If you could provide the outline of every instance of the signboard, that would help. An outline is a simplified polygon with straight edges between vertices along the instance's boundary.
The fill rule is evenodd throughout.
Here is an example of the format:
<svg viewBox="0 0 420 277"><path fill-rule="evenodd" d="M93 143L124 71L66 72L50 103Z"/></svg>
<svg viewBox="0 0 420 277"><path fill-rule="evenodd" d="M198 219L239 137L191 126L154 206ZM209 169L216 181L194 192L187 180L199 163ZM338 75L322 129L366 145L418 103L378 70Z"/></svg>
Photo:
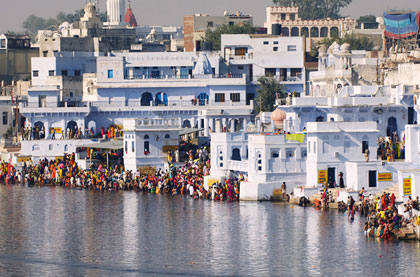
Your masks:
<svg viewBox="0 0 420 277"><path fill-rule="evenodd" d="M62 128L50 128L50 132L52 135L53 131L54 130L55 130L55 134L61 134L62 132Z"/></svg>
<svg viewBox="0 0 420 277"><path fill-rule="evenodd" d="M213 186L215 183L219 183L220 181L220 179L208 179L208 182L207 183L209 188Z"/></svg>
<svg viewBox="0 0 420 277"><path fill-rule="evenodd" d="M411 194L411 178L404 178L403 180L403 184L404 196L410 196Z"/></svg>
<svg viewBox="0 0 420 277"><path fill-rule="evenodd" d="M392 175L393 174L388 172L384 173L379 173L378 171L378 182L388 182L393 180Z"/></svg>
<svg viewBox="0 0 420 277"><path fill-rule="evenodd" d="M178 146L176 145L174 146L168 145L164 146L163 145L162 152L176 151L178 150Z"/></svg>
<svg viewBox="0 0 420 277"><path fill-rule="evenodd" d="M151 174L149 175L154 175L156 172L156 167L148 166L144 166L146 167L139 167L138 170L141 174L147 175Z"/></svg>
<svg viewBox="0 0 420 277"><path fill-rule="evenodd" d="M17 159L17 163L20 163L27 162L31 161L31 157L25 156L21 156L23 157L18 157Z"/></svg>
<svg viewBox="0 0 420 277"><path fill-rule="evenodd" d="M318 184L321 184L326 182L327 180L327 170L319 170L318 173Z"/></svg>

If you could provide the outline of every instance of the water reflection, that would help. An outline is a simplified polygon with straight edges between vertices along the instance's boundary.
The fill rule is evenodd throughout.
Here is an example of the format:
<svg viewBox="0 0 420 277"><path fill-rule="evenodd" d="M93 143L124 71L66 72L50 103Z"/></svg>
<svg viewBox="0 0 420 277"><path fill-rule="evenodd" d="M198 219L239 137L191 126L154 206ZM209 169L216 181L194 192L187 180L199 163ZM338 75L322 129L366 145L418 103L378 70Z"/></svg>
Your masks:
<svg viewBox="0 0 420 277"><path fill-rule="evenodd" d="M334 211L321 211L274 203L224 203L196 200L181 196L145 195L129 192L110 193L106 192L97 193L57 188L29 188L0 186L0 275L85 275L96 276L111 275L115 276L128 275L232 275L264 276L285 275L360 275L367 276L384 274L391 275L416 275L420 266L420 248L418 243L385 243L366 239L363 235L363 219L356 218L356 222L350 222L345 215Z"/></svg>

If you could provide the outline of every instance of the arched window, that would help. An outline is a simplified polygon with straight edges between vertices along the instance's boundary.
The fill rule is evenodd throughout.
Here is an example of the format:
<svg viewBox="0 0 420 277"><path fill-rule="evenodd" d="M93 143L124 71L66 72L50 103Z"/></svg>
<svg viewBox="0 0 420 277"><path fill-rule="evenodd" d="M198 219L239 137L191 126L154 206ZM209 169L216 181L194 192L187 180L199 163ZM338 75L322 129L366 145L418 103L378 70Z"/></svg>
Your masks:
<svg viewBox="0 0 420 277"><path fill-rule="evenodd" d="M328 37L328 28L326 27L322 27L320 32L320 36L323 37Z"/></svg>
<svg viewBox="0 0 420 277"><path fill-rule="evenodd" d="M291 30L291 36L294 37L298 37L299 35L299 28L297 27L292 27Z"/></svg>
<svg viewBox="0 0 420 277"><path fill-rule="evenodd" d="M232 151L232 156L231 160L237 161L241 161L241 157L240 150L239 148L234 148Z"/></svg>
<svg viewBox="0 0 420 277"><path fill-rule="evenodd" d="M165 139L170 139L170 135L168 134L166 134L165 137Z"/></svg>
<svg viewBox="0 0 420 277"><path fill-rule="evenodd" d="M191 128L191 124L189 120L184 120L182 126L182 128Z"/></svg>
<svg viewBox="0 0 420 277"><path fill-rule="evenodd" d="M395 117L393 116L389 118L388 119L387 136L392 136L394 132L398 132L397 123L397 121Z"/></svg>
<svg viewBox="0 0 420 277"><path fill-rule="evenodd" d="M339 33L338 30L338 28L336 27L332 27L330 30L330 37L337 37Z"/></svg>
<svg viewBox="0 0 420 277"><path fill-rule="evenodd" d="M155 101L155 105L158 106L168 106L168 101L167 94L162 92L159 92L156 96Z"/></svg>
<svg viewBox="0 0 420 277"><path fill-rule="evenodd" d="M274 160L275 159L279 158L279 151L275 150L276 151L272 151L271 156Z"/></svg>
<svg viewBox="0 0 420 277"><path fill-rule="evenodd" d="M144 138L144 140L148 140L149 139L149 135L145 135Z"/></svg>
<svg viewBox="0 0 420 277"><path fill-rule="evenodd" d="M208 94L204 92L203 92L198 95L198 102L200 106L206 106L204 105L208 104L209 98Z"/></svg>
<svg viewBox="0 0 420 277"><path fill-rule="evenodd" d="M224 165L223 161L224 159L223 155L223 151L219 151L219 166L221 169Z"/></svg>
<svg viewBox="0 0 420 277"><path fill-rule="evenodd" d="M295 157L295 149L286 149L286 158L289 159Z"/></svg>
<svg viewBox="0 0 420 277"><path fill-rule="evenodd" d="M311 30L311 37L319 37L319 29L316 27L312 27Z"/></svg>
<svg viewBox="0 0 420 277"><path fill-rule="evenodd" d="M262 157L261 153L257 153L257 171L262 171Z"/></svg>
<svg viewBox="0 0 420 277"><path fill-rule="evenodd" d="M301 36L309 37L309 29L306 27L302 27L301 30Z"/></svg>
<svg viewBox="0 0 420 277"><path fill-rule="evenodd" d="M316 122L323 122L324 121L324 117L323 116L319 116L316 118Z"/></svg>
<svg viewBox="0 0 420 277"><path fill-rule="evenodd" d="M304 159L307 157L307 149L303 148L301 150L301 158Z"/></svg>
<svg viewBox="0 0 420 277"><path fill-rule="evenodd" d="M282 30L283 37L284 36L288 37L289 35L289 28L285 27L283 27Z"/></svg>
<svg viewBox="0 0 420 277"><path fill-rule="evenodd" d="M151 93L147 92L146 92L142 94L140 102L141 106L150 106L151 102L152 100L153 102L153 97Z"/></svg>

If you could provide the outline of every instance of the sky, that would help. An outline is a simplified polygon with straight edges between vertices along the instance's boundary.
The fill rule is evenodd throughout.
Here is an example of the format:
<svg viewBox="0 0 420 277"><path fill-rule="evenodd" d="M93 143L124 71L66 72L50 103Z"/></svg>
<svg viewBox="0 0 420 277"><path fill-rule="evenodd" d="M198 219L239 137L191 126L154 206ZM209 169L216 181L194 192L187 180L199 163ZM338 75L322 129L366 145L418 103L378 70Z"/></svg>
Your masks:
<svg viewBox="0 0 420 277"><path fill-rule="evenodd" d="M172 25L179 26L183 25L183 16L187 14L206 13L212 15L222 15L224 11L235 12L238 10L246 14L250 14L254 16L254 25L262 26L265 20L265 8L271 4L271 0L131 0L131 5L139 25ZM55 17L58 12L62 11L70 13L77 9L82 9L87 0L0 0L0 32L13 31L22 31L21 27L22 23L28 15L33 14L43 17ZM391 9L407 9L420 10L420 0L353 0L352 4L341 11L341 14L355 18L357 18L362 15L372 14L379 16L385 11ZM106 0L98 0L101 9L105 12L106 6Z"/></svg>

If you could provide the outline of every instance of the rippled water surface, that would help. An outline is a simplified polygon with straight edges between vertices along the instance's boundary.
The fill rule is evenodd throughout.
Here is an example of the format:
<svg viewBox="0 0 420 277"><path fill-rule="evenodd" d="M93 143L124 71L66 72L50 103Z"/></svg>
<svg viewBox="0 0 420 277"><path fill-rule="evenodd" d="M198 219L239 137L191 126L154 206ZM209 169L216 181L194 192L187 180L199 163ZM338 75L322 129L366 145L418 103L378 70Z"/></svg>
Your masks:
<svg viewBox="0 0 420 277"><path fill-rule="evenodd" d="M277 275L286 276L319 275L372 276L416 276L420 267L420 246L417 242L383 243L367 240L363 234L363 219L356 218L356 222L350 223L345 215L334 211L321 212L314 209L271 203L223 203L192 199L184 196L144 195L132 192L98 193L57 188L30 188L0 186L0 275L71 276L87 275L94 276L181 275L217 276L230 275L269 276Z"/></svg>

